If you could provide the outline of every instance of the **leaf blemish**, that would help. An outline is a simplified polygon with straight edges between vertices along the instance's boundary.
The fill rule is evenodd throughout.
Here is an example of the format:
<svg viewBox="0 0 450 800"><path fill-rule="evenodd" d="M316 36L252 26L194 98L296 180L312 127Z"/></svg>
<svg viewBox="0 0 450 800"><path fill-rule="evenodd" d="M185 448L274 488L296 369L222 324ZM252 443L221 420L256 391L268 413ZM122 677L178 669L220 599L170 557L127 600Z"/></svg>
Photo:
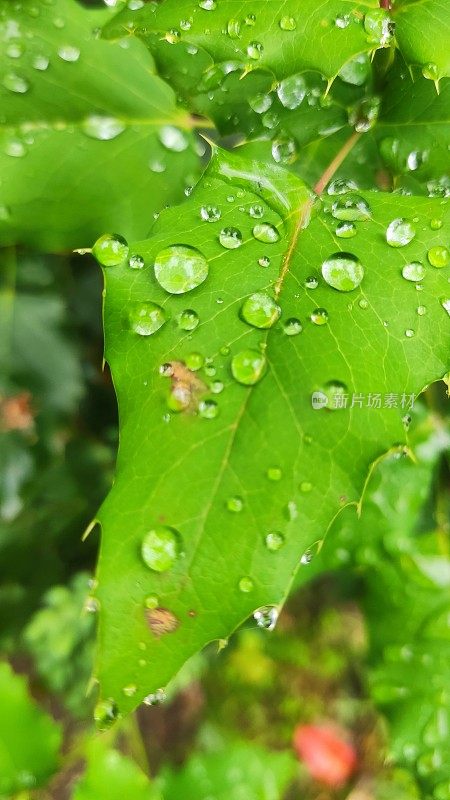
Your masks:
<svg viewBox="0 0 450 800"><path fill-rule="evenodd" d="M160 607L153 609L146 609L146 616L147 622L152 633L156 638L160 638L162 635L173 632L178 628L179 622L175 615L169 610L165 608Z"/></svg>

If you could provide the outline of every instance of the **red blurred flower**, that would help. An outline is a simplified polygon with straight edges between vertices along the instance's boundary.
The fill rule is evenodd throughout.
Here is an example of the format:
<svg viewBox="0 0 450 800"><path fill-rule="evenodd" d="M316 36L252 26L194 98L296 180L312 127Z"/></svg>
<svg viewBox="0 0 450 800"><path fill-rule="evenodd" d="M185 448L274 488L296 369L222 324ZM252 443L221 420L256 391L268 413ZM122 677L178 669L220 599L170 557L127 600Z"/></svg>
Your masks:
<svg viewBox="0 0 450 800"><path fill-rule="evenodd" d="M299 725L294 732L293 744L298 757L304 761L312 777L318 781L330 787L337 788L346 783L356 768L357 758L355 749L347 740L346 732L338 727L330 724L320 725Z"/></svg>

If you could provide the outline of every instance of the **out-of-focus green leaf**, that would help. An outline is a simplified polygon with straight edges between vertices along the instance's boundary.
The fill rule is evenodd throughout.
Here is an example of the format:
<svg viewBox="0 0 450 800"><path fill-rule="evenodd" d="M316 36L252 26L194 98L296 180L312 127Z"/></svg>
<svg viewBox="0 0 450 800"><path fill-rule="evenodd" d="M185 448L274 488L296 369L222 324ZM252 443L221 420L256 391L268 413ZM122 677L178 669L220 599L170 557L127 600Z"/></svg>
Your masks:
<svg viewBox="0 0 450 800"><path fill-rule="evenodd" d="M87 763L86 772L77 784L72 795L72 800L161 800L158 792L150 783L147 777L136 764L136 763L109 745L107 738L99 736L92 739L89 743L87 750Z"/></svg>
<svg viewBox="0 0 450 800"><path fill-rule="evenodd" d="M0 663L0 796L8 796L25 789L29 790L43 785L56 770L58 754L61 738L60 728L51 718L36 706L29 696L24 678L15 674L7 663Z"/></svg>
<svg viewBox="0 0 450 800"><path fill-rule="evenodd" d="M2 109L0 132L0 244L22 243L46 250L62 250L86 245L104 230L119 228L133 237L144 235L151 225L153 214L167 203L181 199L186 183L192 183L197 163L189 131L191 124L186 113L177 109L173 91L154 74L152 59L140 42L130 40L124 47L99 40L95 32L108 16L106 11L90 11L72 0L58 0L57 4L25 0L19 4L3 0L0 4L0 102Z"/></svg>
<svg viewBox="0 0 450 800"><path fill-rule="evenodd" d="M148 240L130 245L130 253L141 255L145 267L132 271L127 262L105 268L106 288L105 314L106 348L118 396L122 429L116 483L98 516L104 529L98 574L100 609L98 672L104 699L112 698L125 713L147 694L165 685L186 659L212 639L226 638L256 608L281 605L305 551L317 548L334 516L346 504L358 504L372 463L394 446L405 447L408 398L445 373L449 319L439 300L447 288L446 269L427 266L419 301L415 283L402 277L402 270L410 261L426 263L429 249L445 241L447 205L440 200L365 193L358 199L343 194L330 215L331 200L308 221L312 199L305 187L286 171L219 153L187 203L162 215ZM188 247L208 280L187 295L167 293L154 277L170 255L182 274L185 264L174 245ZM365 269L363 283L348 293L331 288L321 274L331 254L351 251ZM172 543L172 568L159 572L147 567L142 554L144 536L160 525ZM267 331L246 323L245 299L260 292L280 303L282 319ZM344 241L336 235L341 202L359 204L354 238ZM242 385L240 358L249 349L251 362L268 369L264 376L250 368L253 386ZM409 243L395 248L386 242L401 218L406 218ZM186 331L184 311L190 310L200 323ZM134 697L121 696L128 685L136 686ZM348 404L343 408L328 397L334 393ZM173 411L187 394L184 413ZM151 334L155 310L159 329ZM430 224L437 217L444 222L438 229ZM312 407L313 392L316 399L322 409Z"/></svg>
<svg viewBox="0 0 450 800"><path fill-rule="evenodd" d="M450 54L448 44L450 33L450 7L447 0L396 0L394 7L394 16L396 24L396 39L404 57L409 64L420 66L429 79L437 81L444 76L450 77Z"/></svg>

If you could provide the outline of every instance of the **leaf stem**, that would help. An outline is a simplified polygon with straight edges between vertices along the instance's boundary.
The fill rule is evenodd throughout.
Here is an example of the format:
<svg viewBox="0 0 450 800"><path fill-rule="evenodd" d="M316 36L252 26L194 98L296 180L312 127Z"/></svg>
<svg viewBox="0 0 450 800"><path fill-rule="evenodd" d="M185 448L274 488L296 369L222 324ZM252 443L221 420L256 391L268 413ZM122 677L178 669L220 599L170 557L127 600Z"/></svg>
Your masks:
<svg viewBox="0 0 450 800"><path fill-rule="evenodd" d="M358 132L354 132L344 144L324 172L316 184L314 190L317 195L320 195L337 170L341 165L362 134Z"/></svg>

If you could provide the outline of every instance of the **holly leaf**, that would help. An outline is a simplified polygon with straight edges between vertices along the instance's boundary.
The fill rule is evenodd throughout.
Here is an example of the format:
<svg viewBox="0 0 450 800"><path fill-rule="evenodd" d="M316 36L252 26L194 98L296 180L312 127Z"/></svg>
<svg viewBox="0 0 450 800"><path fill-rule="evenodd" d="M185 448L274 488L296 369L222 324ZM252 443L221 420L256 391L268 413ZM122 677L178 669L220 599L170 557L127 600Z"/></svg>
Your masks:
<svg viewBox="0 0 450 800"><path fill-rule="evenodd" d="M57 768L57 757L61 739L60 727L46 714L38 708L29 696L24 678L15 674L7 663L0 663L0 699L2 710L0 718L0 795L9 796L23 790L29 790L43 785Z"/></svg>
<svg viewBox="0 0 450 800"><path fill-rule="evenodd" d="M0 129L0 244L22 243L49 251L78 247L88 243L105 229L120 229L132 237L145 235L151 225L153 213L182 197L185 183L193 183L197 160L189 131L192 126L187 114L177 108L173 91L155 74L151 56L138 41L129 41L125 47L103 41L95 34L110 12L88 10L72 0L59 0L58 5L40 3L37 15L32 0L17 5L4 0L0 4L0 66L3 77L0 86L2 117Z"/></svg>
<svg viewBox="0 0 450 800"><path fill-rule="evenodd" d="M416 393L445 373L449 319L441 301L447 291L447 269L431 265L446 262L445 238L449 210L446 201L368 193L338 197L331 212L328 200L320 209L306 186L288 172L218 151L193 195L183 206L163 212L149 239L132 245L105 238L93 248L105 267L105 313L106 355L112 370L120 408L121 438L115 486L98 514L103 531L98 571L100 614L97 672L104 702L114 702L122 712L131 709L146 695L165 685L187 658L213 639L224 639L257 608L282 604L305 550L317 547L333 518L345 504L359 504L372 463L394 447L406 447L407 435L402 420ZM359 216L351 243L335 234L342 216Z"/></svg>

